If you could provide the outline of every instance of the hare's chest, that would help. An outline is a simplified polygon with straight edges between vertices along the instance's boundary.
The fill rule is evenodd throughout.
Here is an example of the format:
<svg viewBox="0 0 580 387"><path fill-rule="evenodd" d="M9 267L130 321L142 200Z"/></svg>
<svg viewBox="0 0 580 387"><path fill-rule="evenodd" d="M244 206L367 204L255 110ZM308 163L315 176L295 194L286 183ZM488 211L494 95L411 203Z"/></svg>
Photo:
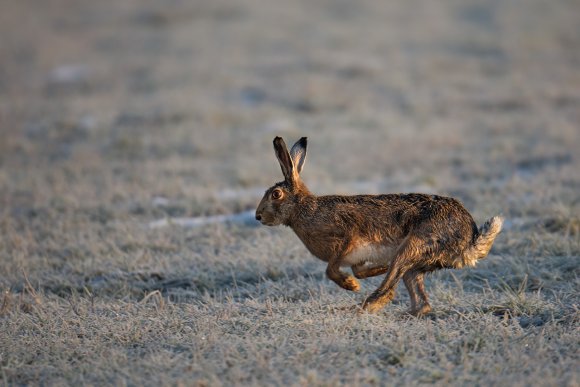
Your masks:
<svg viewBox="0 0 580 387"><path fill-rule="evenodd" d="M351 249L351 251L343 258L341 266L351 266L365 263L387 265L392 261L395 253L395 248L394 248L380 244L372 243L359 243Z"/></svg>

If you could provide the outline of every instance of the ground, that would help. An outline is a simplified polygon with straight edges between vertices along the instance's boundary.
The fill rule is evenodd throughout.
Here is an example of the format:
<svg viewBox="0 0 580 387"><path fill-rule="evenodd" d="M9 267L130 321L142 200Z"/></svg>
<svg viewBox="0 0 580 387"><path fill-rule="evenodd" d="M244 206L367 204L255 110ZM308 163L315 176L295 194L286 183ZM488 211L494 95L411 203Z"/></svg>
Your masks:
<svg viewBox="0 0 580 387"><path fill-rule="evenodd" d="M573 1L305 1L120 1L22 0L3 5L0 20L0 376L3 384L228 385L236 384L313 385L579 385L580 162L580 3ZM363 301L381 279L364 280L360 294L346 292L324 277L325 265L310 255L289 228L259 226L250 217L265 189L282 178L270 142L279 134L289 143L308 135L310 148L302 178L315 193L427 192L458 197L480 223L496 214L504 215L506 223L489 256L474 268L435 273L426 280L434 311L422 319L407 315L408 295L402 285L393 303L376 315L359 315L345 308Z"/></svg>

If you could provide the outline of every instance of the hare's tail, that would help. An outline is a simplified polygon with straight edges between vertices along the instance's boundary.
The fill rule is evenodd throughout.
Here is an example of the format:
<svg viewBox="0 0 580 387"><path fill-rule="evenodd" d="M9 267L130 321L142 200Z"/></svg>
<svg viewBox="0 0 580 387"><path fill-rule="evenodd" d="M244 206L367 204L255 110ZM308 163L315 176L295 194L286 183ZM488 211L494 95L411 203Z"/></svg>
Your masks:
<svg viewBox="0 0 580 387"><path fill-rule="evenodd" d="M479 234L474 242L463 254L461 266L475 266L477 260L484 258L489 252L495 239L501 230L503 222L503 218L499 216L494 216L485 222L479 229Z"/></svg>

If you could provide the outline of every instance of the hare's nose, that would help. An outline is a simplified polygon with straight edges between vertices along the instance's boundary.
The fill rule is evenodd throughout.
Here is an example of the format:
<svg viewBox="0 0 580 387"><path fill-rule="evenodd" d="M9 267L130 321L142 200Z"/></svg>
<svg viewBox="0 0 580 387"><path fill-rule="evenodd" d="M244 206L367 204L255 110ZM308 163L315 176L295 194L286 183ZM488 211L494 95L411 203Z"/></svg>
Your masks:
<svg viewBox="0 0 580 387"><path fill-rule="evenodd" d="M260 214L256 214L255 219L256 217L256 220L260 221L262 217L261 216Z"/></svg>

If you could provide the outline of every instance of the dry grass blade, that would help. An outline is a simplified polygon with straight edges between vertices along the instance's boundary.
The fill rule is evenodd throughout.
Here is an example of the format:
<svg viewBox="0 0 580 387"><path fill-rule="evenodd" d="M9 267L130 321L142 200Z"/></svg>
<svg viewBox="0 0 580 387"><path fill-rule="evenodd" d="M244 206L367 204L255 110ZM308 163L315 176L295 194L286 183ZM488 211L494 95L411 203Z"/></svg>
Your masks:
<svg viewBox="0 0 580 387"><path fill-rule="evenodd" d="M146 294L140 302L139 300L139 304L146 304L150 299L154 301L156 306L160 309L164 309L165 302L161 293L159 290L156 290Z"/></svg>

